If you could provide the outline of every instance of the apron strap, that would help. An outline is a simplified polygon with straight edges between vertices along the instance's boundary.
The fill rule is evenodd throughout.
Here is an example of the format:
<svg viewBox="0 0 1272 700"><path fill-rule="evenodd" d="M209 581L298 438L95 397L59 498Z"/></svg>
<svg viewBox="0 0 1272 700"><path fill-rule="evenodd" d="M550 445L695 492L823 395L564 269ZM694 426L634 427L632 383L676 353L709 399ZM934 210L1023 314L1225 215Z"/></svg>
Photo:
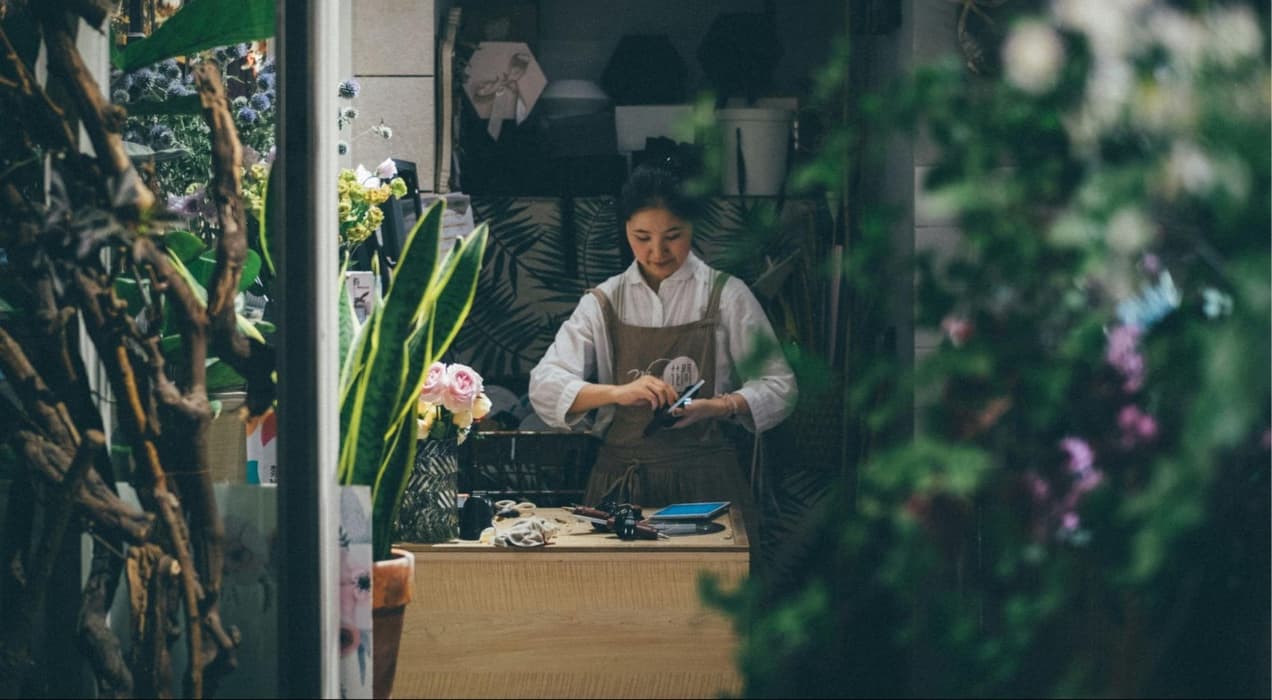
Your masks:
<svg viewBox="0 0 1272 700"><path fill-rule="evenodd" d="M594 296L597 300L601 308L608 336L611 344L616 336L616 331L618 324L618 316L609 298L603 291L598 288L591 288L586 291Z"/></svg>
<svg viewBox="0 0 1272 700"><path fill-rule="evenodd" d="M704 320L714 320L718 315L720 301L723 289L729 278L728 273L723 272L719 272L714 281L706 310L704 316Z"/></svg>

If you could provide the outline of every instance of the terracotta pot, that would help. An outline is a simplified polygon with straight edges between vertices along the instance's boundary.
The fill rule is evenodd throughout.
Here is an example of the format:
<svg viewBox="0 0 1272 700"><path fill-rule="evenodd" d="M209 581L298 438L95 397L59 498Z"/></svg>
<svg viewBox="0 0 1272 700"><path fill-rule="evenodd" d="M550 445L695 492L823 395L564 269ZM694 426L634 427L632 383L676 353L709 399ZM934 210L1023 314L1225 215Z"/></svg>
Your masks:
<svg viewBox="0 0 1272 700"><path fill-rule="evenodd" d="M412 552L395 548L391 550L392 558L373 563L373 597L372 601L374 662L373 667L373 697L378 699L391 697L395 675L400 641L406 605L411 601L414 583L415 560Z"/></svg>

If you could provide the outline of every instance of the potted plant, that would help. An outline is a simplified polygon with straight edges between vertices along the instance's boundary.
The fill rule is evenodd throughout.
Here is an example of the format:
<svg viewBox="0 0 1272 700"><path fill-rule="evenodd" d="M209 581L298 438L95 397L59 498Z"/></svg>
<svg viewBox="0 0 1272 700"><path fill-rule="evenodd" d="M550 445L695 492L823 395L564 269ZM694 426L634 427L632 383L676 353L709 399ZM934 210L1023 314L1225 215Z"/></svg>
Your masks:
<svg viewBox="0 0 1272 700"><path fill-rule="evenodd" d="M391 690L405 605L410 602L414 567L413 556L408 551L392 548L393 527L415 459L418 427L418 401L430 368L449 346L471 309L489 228L484 224L462 239L443 258L439 242L444 204L440 202L430 207L411 230L383 300L373 308L362 324L358 324L348 294L340 293L340 332L342 356L340 380L341 446L337 473L341 484L371 486L373 570L374 697L388 697Z"/></svg>

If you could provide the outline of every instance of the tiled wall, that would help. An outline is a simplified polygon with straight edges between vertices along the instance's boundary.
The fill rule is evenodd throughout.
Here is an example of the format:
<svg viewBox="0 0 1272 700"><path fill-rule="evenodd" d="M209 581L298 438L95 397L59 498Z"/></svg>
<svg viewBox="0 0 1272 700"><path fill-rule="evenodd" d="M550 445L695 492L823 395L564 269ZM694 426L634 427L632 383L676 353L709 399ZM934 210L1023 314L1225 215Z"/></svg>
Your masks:
<svg viewBox="0 0 1272 700"><path fill-rule="evenodd" d="M340 135L342 139L350 142L350 164L362 164L371 169L388 156L417 163L421 190L434 190L436 103L435 60L436 50L436 9L434 0L350 0L351 41L348 58L352 74L362 85L361 94L353 103L360 117ZM392 128L393 136L387 141L374 134L358 135L381 120Z"/></svg>

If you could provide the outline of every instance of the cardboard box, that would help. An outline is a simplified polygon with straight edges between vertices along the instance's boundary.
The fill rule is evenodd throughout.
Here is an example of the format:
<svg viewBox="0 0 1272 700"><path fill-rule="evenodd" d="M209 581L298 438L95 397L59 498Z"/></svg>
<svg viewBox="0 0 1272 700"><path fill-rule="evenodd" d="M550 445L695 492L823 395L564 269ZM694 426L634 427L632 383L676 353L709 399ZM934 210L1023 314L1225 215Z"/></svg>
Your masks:
<svg viewBox="0 0 1272 700"><path fill-rule="evenodd" d="M694 142L690 121L692 108L688 105L620 105L615 108L615 123L617 147L619 152L628 153L644 150L647 138L668 137L678 142Z"/></svg>

